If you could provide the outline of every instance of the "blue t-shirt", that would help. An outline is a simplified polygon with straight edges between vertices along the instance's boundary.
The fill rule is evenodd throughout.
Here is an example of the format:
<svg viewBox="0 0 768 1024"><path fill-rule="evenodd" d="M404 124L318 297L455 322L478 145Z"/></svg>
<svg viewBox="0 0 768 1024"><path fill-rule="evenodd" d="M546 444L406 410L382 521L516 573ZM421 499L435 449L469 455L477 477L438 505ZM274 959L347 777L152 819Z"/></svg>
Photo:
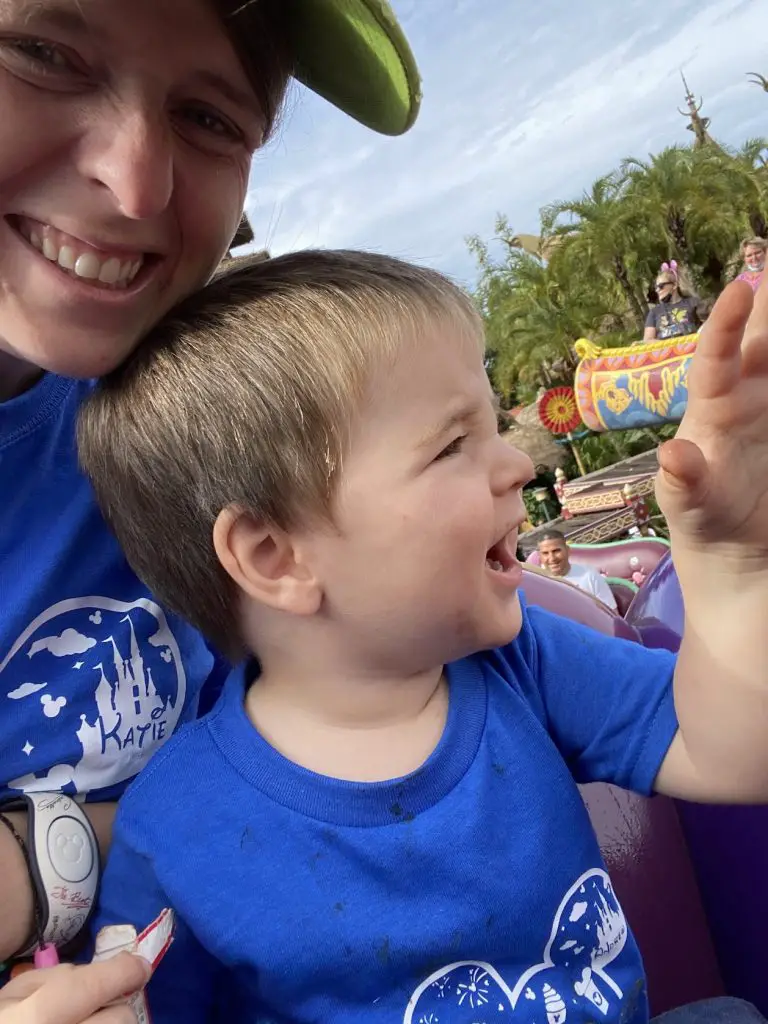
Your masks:
<svg viewBox="0 0 768 1024"><path fill-rule="evenodd" d="M601 635L533 607L525 611L522 633L508 648L479 654L448 666L449 710L443 737L425 764L409 776L389 782L364 784L333 780L295 766L267 744L245 716L243 670L232 674L217 709L173 739L129 790L120 805L97 925L129 921L142 929L167 905L178 913L177 937L148 990L155 1024L245 1021L261 1024L361 1024L467 1024L514 1019L529 1024L646 1021L648 1012L641 959L608 876L576 782L606 780L648 794L677 726L672 694L673 655Z"/></svg>
<svg viewBox="0 0 768 1024"><path fill-rule="evenodd" d="M214 656L193 629L162 610L132 572L101 517L88 482L77 468L74 426L79 405L93 385L47 375L28 392L0 406L0 797L19 791L52 790L87 794L90 799L114 799L180 723L196 715L200 690L214 669Z"/></svg>

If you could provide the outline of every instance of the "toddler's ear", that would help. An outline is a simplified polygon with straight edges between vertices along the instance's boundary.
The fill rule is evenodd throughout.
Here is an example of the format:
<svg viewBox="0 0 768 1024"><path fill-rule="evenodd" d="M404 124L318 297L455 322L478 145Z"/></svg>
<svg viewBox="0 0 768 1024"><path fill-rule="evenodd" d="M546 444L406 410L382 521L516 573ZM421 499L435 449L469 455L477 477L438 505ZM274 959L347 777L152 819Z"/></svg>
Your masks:
<svg viewBox="0 0 768 1024"><path fill-rule="evenodd" d="M288 532L257 519L238 508L228 507L219 514L213 528L214 547L220 563L241 590L250 598L272 608L298 615L312 615L319 610L322 599L322 590L311 569L302 558L302 553Z"/></svg>

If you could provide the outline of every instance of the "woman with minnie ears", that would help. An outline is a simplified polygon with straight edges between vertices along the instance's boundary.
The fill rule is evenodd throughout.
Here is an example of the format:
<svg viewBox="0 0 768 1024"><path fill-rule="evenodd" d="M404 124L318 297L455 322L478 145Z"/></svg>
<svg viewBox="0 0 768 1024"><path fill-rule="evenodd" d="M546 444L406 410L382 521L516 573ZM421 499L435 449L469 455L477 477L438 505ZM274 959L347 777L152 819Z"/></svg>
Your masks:
<svg viewBox="0 0 768 1024"><path fill-rule="evenodd" d="M216 672L216 659L198 635L156 603L130 570L101 518L75 458L74 425L79 406L97 377L116 367L163 314L209 279L226 253L242 216L251 159L272 131L292 75L362 123L386 135L401 135L415 120L420 100L418 73L410 50L386 0L245 0L43 0L3 0L0 9L0 698L0 962L50 942L62 945L83 929L98 880L98 844L107 851L115 803L125 786L176 727L197 714L201 690ZM55 998L37 1015L40 970L33 982L20 978L2 990L0 1021L77 1021L112 998L64 1014ZM52 826L60 831L60 845L37 842ZM116 990L131 988L130 970ZM71 854L84 870L72 874Z"/></svg>
<svg viewBox="0 0 768 1024"><path fill-rule="evenodd" d="M677 262L673 260L662 264L659 272L656 277L655 290L660 302L649 311L646 320L643 340L647 342L657 339L663 340L675 337L680 337L696 333L703 320L699 311L700 299L688 293L687 289L681 285Z"/></svg>

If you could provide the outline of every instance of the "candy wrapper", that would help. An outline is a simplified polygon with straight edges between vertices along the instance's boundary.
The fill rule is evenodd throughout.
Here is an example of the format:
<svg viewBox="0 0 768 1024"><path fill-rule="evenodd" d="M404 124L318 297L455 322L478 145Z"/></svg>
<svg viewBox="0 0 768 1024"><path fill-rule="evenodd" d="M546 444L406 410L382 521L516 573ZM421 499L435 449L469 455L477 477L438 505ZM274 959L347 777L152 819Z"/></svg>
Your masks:
<svg viewBox="0 0 768 1024"><path fill-rule="evenodd" d="M94 962L106 960L124 951L139 955L149 963L153 973L173 941L174 917L172 910L166 908L139 934L132 925L113 925L101 929L96 938L95 945ZM131 996L128 1001L132 1008L139 1024L152 1024L145 994L142 991Z"/></svg>

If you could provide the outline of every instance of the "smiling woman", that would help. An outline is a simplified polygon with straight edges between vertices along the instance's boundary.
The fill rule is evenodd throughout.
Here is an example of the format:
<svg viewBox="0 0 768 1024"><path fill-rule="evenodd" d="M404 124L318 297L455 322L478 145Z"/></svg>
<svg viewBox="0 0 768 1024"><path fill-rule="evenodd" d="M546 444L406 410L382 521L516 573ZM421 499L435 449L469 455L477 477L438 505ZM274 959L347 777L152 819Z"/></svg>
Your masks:
<svg viewBox="0 0 768 1024"><path fill-rule="evenodd" d="M154 319L212 274L238 226L250 159L270 129L286 85L289 60L283 36L260 34L249 67L263 70L246 74L213 10L201 2L141 0L132 4L129 24L122 4L68 3L37 3L14 22L6 3L0 53L8 110L3 114L0 184L5 242L0 270L0 330L7 353L35 367L76 375L100 374L122 359ZM261 12L254 27L266 31L273 3L253 5Z"/></svg>
<svg viewBox="0 0 768 1024"><path fill-rule="evenodd" d="M0 0L0 700L0 804L58 805L33 795L48 792L85 796L101 839L109 839L110 803L179 724L197 714L202 685L216 670L217 660L197 633L163 609L133 574L94 506L92 494L76 465L73 424L92 379L116 367L165 312L209 280L227 250L242 216L251 158L269 135L278 117L291 74L373 129L395 135L409 128L419 106L418 80L413 58L387 4L378 0L113 0ZM0 827L0 961L44 938L61 944L74 936L87 916L94 893L60 885L33 898L24 863L10 829ZM11 808L11 824L25 837L27 813ZM77 802L66 800L67 812L89 828ZM30 855L57 869L31 841Z"/></svg>

